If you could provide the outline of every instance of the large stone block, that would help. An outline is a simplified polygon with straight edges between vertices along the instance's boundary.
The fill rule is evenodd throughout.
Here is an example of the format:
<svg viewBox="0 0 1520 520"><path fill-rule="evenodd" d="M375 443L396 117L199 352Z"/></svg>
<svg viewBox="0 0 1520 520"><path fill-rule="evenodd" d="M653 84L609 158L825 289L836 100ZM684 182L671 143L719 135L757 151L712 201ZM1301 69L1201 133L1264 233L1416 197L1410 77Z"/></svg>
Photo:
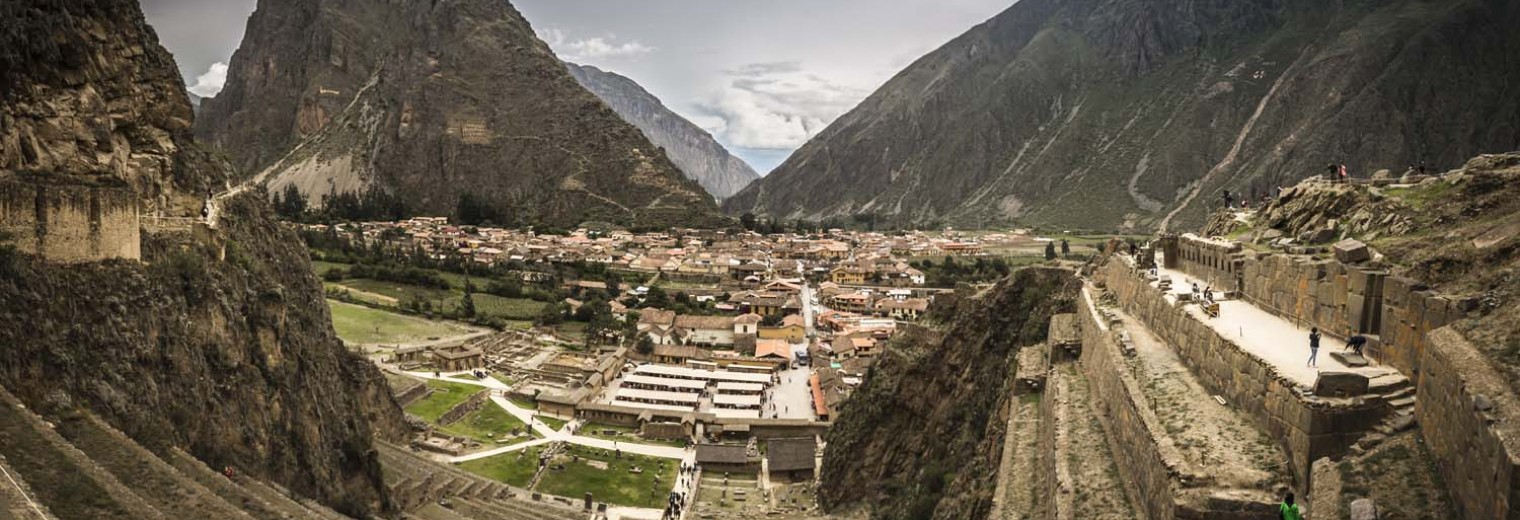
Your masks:
<svg viewBox="0 0 1520 520"><path fill-rule="evenodd" d="M1367 245L1355 239L1345 239L1335 244L1332 248L1335 258L1339 261L1348 264L1352 264L1365 261L1371 259L1371 252Z"/></svg>
<svg viewBox="0 0 1520 520"><path fill-rule="evenodd" d="M1320 372L1316 380L1314 391L1315 395L1334 397L1351 397L1361 395L1366 393L1369 385L1367 377L1356 373L1340 372Z"/></svg>

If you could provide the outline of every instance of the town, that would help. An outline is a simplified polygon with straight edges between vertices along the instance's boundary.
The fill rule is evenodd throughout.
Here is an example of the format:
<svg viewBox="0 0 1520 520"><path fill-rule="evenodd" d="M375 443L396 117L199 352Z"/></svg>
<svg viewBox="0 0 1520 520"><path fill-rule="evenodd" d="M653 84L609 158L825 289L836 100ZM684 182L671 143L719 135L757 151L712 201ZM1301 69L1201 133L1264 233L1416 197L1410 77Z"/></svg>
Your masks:
<svg viewBox="0 0 1520 520"><path fill-rule="evenodd" d="M294 224L312 248L315 266L325 281L339 335L382 367L417 429L413 453L387 451L395 467L428 467L403 461L414 456L452 463L480 478L535 493L565 505L630 510L696 508L707 514L740 516L809 509L825 431L898 333L914 326L936 300L989 285L1018 266L1089 253L1101 238L1035 236L1028 231L871 233L836 229L812 234L764 234L743 230L675 230L657 233L580 229L560 234L450 224L444 217L422 217L396 222ZM424 488L394 486L403 504L433 498ZM603 472L622 463L625 471L588 479L577 472Z"/></svg>

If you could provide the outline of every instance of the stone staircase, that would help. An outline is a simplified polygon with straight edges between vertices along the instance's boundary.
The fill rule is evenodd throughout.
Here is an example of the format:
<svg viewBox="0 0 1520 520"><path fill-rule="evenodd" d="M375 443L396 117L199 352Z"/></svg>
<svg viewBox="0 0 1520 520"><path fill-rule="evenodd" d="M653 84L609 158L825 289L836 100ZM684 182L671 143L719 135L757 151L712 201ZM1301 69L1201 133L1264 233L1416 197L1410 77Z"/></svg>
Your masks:
<svg viewBox="0 0 1520 520"><path fill-rule="evenodd" d="M1414 427L1415 421L1416 387L1404 376L1397 373L1389 373L1369 379L1368 392L1381 397L1390 409L1384 419L1354 445L1353 450L1362 451L1370 449L1387 438Z"/></svg>

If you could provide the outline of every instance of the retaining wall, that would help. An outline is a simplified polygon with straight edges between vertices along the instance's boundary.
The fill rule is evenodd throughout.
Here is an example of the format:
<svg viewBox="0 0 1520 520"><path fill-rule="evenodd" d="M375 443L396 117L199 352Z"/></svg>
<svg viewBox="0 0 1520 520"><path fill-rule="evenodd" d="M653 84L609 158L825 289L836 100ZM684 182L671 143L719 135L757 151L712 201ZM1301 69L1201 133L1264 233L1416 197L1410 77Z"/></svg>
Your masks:
<svg viewBox="0 0 1520 520"><path fill-rule="evenodd" d="M1084 289L1084 300L1088 303L1081 313L1083 348L1079 366L1093 388L1094 404L1105 412L1098 416L1106 431L1106 436L1130 498L1152 520L1205 518L1222 520L1269 519L1276 517L1272 504L1223 490L1195 489L1188 486L1189 482L1208 480L1199 475L1188 475L1183 457L1154 412L1143 387L1126 366L1120 344L1093 303L1093 296Z"/></svg>
<svg viewBox="0 0 1520 520"><path fill-rule="evenodd" d="M1295 480L1301 488L1308 486L1312 461L1325 456L1338 457L1383 418L1387 409L1380 397L1340 399L1307 395L1288 378L1279 374L1274 367L1258 358L1165 299L1160 290L1152 286L1124 262L1115 257L1098 272L1099 276L1116 295L1123 309L1143 322L1174 349L1182 361L1206 389L1225 398L1231 406L1241 409L1261 428L1281 443L1287 452ZM1084 361L1087 349L1092 345L1084 345Z"/></svg>
<svg viewBox="0 0 1520 520"><path fill-rule="evenodd" d="M1041 468L1032 478L1036 478L1036 489L1043 489L1046 503L1047 519L1052 520L1065 520L1071 517L1071 511L1063 511L1062 502L1056 498L1061 497L1063 489L1069 489L1069 470L1060 465L1065 459L1064 455L1057 450L1056 430L1064 427L1064 413L1058 414L1055 407L1063 401L1063 395L1066 391L1066 375L1060 370L1053 370L1050 375L1049 384L1042 394L1039 406L1038 446L1043 448L1036 456L1038 461L1037 466Z"/></svg>
<svg viewBox="0 0 1520 520"><path fill-rule="evenodd" d="M459 403L439 416L436 422L439 426L444 426L457 421L469 413L479 409L486 401L490 394L490 390L483 390L472 395L464 401Z"/></svg>
<svg viewBox="0 0 1520 520"><path fill-rule="evenodd" d="M48 261L64 263L90 262L113 258L137 260L141 258L137 197L130 189L43 185L8 181L0 183L0 231L10 236L9 240L22 252L36 255Z"/></svg>
<svg viewBox="0 0 1520 520"><path fill-rule="evenodd" d="M1425 374L1417 390L1416 415L1420 430L1462 518L1477 520L1520 518L1520 424L1520 403L1505 377L1491 366L1483 354L1452 328L1441 328L1430 332L1421 362Z"/></svg>
<svg viewBox="0 0 1520 520"><path fill-rule="evenodd" d="M1248 300L1265 310L1294 321L1319 328L1327 335L1344 339L1353 333L1374 335L1364 352L1370 357L1395 368L1417 383L1426 333L1453 321L1475 306L1476 300L1439 295L1415 280L1390 275L1387 271L1312 256L1243 252L1238 243L1210 240L1185 235L1181 237L1166 237L1162 243L1168 254L1167 265L1220 287L1235 288ZM1174 263L1169 256L1173 254L1180 255Z"/></svg>

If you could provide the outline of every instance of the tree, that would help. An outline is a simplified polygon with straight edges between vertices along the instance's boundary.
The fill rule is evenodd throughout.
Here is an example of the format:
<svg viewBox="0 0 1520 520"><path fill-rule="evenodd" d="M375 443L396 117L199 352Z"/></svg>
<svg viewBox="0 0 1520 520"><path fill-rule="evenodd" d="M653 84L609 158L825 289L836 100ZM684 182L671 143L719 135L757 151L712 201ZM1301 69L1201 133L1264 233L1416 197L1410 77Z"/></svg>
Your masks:
<svg viewBox="0 0 1520 520"><path fill-rule="evenodd" d="M1070 248L1068 240L1062 238L1060 245L1060 250L1062 257L1066 256L1070 254Z"/></svg>
<svg viewBox="0 0 1520 520"><path fill-rule="evenodd" d="M1050 241L1052 242L1047 242L1044 255L1046 260L1052 260L1057 257L1055 245L1055 241Z"/></svg>
<svg viewBox="0 0 1520 520"><path fill-rule="evenodd" d="M654 350L654 344L649 335L641 335L639 338L635 348L637 352L643 355L650 355Z"/></svg>
<svg viewBox="0 0 1520 520"><path fill-rule="evenodd" d="M464 284L463 293L459 307L459 311L461 316L469 318L475 317L477 312L475 304L473 300L473 295L475 291L475 286L467 277Z"/></svg>
<svg viewBox="0 0 1520 520"><path fill-rule="evenodd" d="M294 184L289 184L276 199L276 210L279 215L287 219L299 219L306 210L307 204L306 198Z"/></svg>
<svg viewBox="0 0 1520 520"><path fill-rule="evenodd" d="M753 231L755 230L757 218L752 212L746 212L741 215L740 220L741 226L748 231Z"/></svg>
<svg viewBox="0 0 1520 520"><path fill-rule="evenodd" d="M543 306L535 319L536 324L543 326L550 326L558 324L563 321L563 316L559 305L551 304Z"/></svg>

